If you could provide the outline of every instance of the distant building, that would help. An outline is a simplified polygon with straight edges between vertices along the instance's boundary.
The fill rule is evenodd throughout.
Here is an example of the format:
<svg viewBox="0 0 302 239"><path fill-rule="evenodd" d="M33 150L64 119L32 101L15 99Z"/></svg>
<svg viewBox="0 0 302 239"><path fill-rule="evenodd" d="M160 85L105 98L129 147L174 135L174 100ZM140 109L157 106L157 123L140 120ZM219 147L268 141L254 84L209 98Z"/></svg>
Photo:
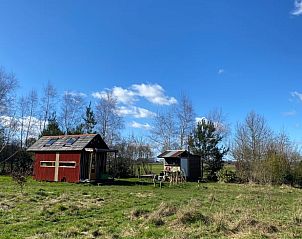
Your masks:
<svg viewBox="0 0 302 239"><path fill-rule="evenodd" d="M107 169L107 152L113 152L116 154L117 150L110 150L99 134L85 134L81 135L44 136L42 137L30 147L26 150L34 153L34 179L42 181L56 181L77 182L86 181L93 182L108 178Z"/></svg>
<svg viewBox="0 0 302 239"><path fill-rule="evenodd" d="M157 156L159 158L163 158L164 160L164 171L165 173L174 172L183 172L188 180L197 180L201 175L201 163L200 156L191 154L186 150L168 150L164 152Z"/></svg>

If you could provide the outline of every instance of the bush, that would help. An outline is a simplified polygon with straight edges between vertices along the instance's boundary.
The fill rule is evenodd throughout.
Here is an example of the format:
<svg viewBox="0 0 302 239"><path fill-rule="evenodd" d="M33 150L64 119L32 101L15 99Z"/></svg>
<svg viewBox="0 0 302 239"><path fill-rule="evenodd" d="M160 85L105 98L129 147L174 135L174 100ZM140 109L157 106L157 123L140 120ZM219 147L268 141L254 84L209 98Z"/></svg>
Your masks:
<svg viewBox="0 0 302 239"><path fill-rule="evenodd" d="M216 173L218 181L220 182L229 183L233 183L237 181L238 181L236 175L237 174L233 171L231 171L224 169L222 169Z"/></svg>
<svg viewBox="0 0 302 239"><path fill-rule="evenodd" d="M293 166L292 175L293 179L293 183L302 187L302 161L301 161L297 163Z"/></svg>

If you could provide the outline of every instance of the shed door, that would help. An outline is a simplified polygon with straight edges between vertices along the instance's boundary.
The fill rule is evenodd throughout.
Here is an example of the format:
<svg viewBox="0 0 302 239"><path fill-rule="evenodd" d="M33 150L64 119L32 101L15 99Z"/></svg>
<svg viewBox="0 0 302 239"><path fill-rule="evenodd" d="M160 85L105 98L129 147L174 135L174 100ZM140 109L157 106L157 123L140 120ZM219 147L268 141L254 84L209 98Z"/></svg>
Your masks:
<svg viewBox="0 0 302 239"><path fill-rule="evenodd" d="M89 162L90 166L89 164L90 172L89 179L91 180L95 180L96 178L96 157L95 153L91 153L89 158Z"/></svg>
<svg viewBox="0 0 302 239"><path fill-rule="evenodd" d="M186 177L189 177L188 161L188 160L187 158L181 158L180 162L181 160L181 169L185 174Z"/></svg>

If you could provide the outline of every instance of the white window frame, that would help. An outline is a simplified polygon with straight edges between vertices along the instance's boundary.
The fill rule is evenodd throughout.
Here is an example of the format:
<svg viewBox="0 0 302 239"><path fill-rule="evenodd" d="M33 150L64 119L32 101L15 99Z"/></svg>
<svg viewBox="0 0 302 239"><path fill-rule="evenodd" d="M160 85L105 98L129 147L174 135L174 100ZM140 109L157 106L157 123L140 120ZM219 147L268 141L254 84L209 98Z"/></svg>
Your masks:
<svg viewBox="0 0 302 239"><path fill-rule="evenodd" d="M59 161L59 166L61 168L75 168L76 166L76 161ZM74 163L74 166L61 166L60 164L63 163Z"/></svg>
<svg viewBox="0 0 302 239"><path fill-rule="evenodd" d="M55 161L40 161L40 167L55 167ZM50 163L54 164L51 166L45 165L41 165L44 163Z"/></svg>

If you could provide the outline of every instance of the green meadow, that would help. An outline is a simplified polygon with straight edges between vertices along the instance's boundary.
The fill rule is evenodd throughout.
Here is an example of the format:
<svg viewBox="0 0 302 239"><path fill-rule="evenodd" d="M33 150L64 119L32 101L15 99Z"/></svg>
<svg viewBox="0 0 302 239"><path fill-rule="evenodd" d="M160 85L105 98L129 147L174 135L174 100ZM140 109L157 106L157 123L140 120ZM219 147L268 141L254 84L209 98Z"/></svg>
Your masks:
<svg viewBox="0 0 302 239"><path fill-rule="evenodd" d="M187 183L175 185L164 184L161 188L145 181L139 181L139 179L116 180L113 185L100 185L38 182L28 178L23 194L10 177L0 176L0 238L105 238L181 238L185 239L190 238L302 238L302 191L288 186L269 186L238 184L208 183Z"/></svg>

